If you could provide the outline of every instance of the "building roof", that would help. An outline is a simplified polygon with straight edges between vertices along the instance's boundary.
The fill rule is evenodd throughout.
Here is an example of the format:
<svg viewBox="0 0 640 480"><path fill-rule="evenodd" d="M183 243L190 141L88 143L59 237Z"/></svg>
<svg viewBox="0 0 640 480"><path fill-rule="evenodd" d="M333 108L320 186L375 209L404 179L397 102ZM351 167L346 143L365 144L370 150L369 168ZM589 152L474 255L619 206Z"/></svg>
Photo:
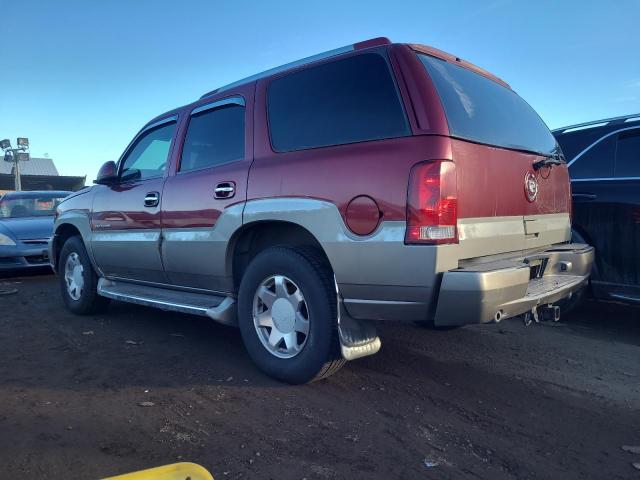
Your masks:
<svg viewBox="0 0 640 480"><path fill-rule="evenodd" d="M41 158L31 157L28 161L20 163L20 173L23 175L36 175L56 176L60 175L51 158ZM0 158L0 174L13 174L13 163L4 161Z"/></svg>
<svg viewBox="0 0 640 480"><path fill-rule="evenodd" d="M85 186L86 177L50 175L21 175L22 190L26 191L39 190L54 190L77 191ZM13 175L7 174L0 174L0 192L5 191L12 191L14 188L14 179Z"/></svg>

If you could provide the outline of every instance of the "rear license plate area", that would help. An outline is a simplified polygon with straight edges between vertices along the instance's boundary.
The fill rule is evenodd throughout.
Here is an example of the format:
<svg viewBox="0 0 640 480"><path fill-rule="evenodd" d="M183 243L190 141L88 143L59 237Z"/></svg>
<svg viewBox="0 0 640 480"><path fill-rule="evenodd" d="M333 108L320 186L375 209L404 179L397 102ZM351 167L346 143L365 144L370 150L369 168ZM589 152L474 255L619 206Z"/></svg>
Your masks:
<svg viewBox="0 0 640 480"><path fill-rule="evenodd" d="M530 280L541 278L544 274L545 269L549 258L535 258L533 259L526 259L525 262L529 265L530 273Z"/></svg>

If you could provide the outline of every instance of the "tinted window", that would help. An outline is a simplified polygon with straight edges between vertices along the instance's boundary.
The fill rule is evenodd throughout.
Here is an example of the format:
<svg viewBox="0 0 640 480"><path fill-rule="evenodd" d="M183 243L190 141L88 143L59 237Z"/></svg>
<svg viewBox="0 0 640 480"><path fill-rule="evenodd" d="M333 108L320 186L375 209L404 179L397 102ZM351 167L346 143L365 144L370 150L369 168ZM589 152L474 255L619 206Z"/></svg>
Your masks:
<svg viewBox="0 0 640 480"><path fill-rule="evenodd" d="M180 170L187 171L210 167L231 161L244 158L245 138L245 108L237 105L231 105L216 109L204 111L196 114L191 117L183 149Z"/></svg>
<svg viewBox="0 0 640 480"><path fill-rule="evenodd" d="M555 147L556 141L545 124L531 107L513 91L492 80L463 67L426 55L418 55L433 80L443 104L452 136L501 147L544 153L550 153Z"/></svg>
<svg viewBox="0 0 640 480"><path fill-rule="evenodd" d="M144 179L162 176L165 168L171 144L175 130L176 123L172 122L149 130L143 133L138 139L124 160L121 175L135 171L139 171L140 175L139 179Z"/></svg>
<svg viewBox="0 0 640 480"><path fill-rule="evenodd" d="M574 163L569 166L569 170L571 178L581 179L602 178L608 178L613 176L613 172L615 145L615 136L610 136L599 142L582 155L576 158Z"/></svg>
<svg viewBox="0 0 640 480"><path fill-rule="evenodd" d="M632 131L620 133L618 139L616 152L615 177L640 177L640 130L632 130Z"/></svg>
<svg viewBox="0 0 640 480"><path fill-rule="evenodd" d="M270 132L273 148L277 151L288 151L409 135L409 129L395 84L384 56L371 53L356 56L304 69L273 81L268 89L268 111Z"/></svg>

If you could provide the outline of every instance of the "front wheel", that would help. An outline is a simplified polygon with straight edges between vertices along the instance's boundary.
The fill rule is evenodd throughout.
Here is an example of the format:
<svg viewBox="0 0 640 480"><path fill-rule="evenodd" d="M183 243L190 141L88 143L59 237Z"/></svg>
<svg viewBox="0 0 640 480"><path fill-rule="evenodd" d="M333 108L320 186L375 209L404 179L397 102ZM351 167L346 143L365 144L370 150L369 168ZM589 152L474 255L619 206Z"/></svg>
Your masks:
<svg viewBox="0 0 640 480"><path fill-rule="evenodd" d="M98 277L92 266L82 240L76 235L66 240L62 248L58 264L61 291L64 303L71 312L82 315L96 313L105 309L110 300L97 294Z"/></svg>
<svg viewBox="0 0 640 480"><path fill-rule="evenodd" d="M261 252L252 260L242 278L238 298L239 325L244 343L251 358L261 370L273 377L291 384L306 383L326 377L336 372L345 363L340 353L338 332L336 294L331 271L326 261L316 250L274 247Z"/></svg>

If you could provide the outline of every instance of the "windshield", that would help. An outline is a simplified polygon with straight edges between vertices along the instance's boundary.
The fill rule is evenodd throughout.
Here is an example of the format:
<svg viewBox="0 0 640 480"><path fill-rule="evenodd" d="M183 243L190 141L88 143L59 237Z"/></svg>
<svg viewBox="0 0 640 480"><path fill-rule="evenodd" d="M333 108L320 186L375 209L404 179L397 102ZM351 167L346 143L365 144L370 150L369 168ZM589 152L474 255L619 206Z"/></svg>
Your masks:
<svg viewBox="0 0 640 480"><path fill-rule="evenodd" d="M530 151L547 155L555 151L556 141L546 125L529 104L514 92L498 83L468 69L428 55L418 54L433 81L443 104L448 121L451 135L473 141L505 148Z"/></svg>
<svg viewBox="0 0 640 480"><path fill-rule="evenodd" d="M54 194L41 194L30 196L26 196L4 197L0 202L0 218L17 218L26 217L49 216L53 215L57 207L68 194L59 192Z"/></svg>

